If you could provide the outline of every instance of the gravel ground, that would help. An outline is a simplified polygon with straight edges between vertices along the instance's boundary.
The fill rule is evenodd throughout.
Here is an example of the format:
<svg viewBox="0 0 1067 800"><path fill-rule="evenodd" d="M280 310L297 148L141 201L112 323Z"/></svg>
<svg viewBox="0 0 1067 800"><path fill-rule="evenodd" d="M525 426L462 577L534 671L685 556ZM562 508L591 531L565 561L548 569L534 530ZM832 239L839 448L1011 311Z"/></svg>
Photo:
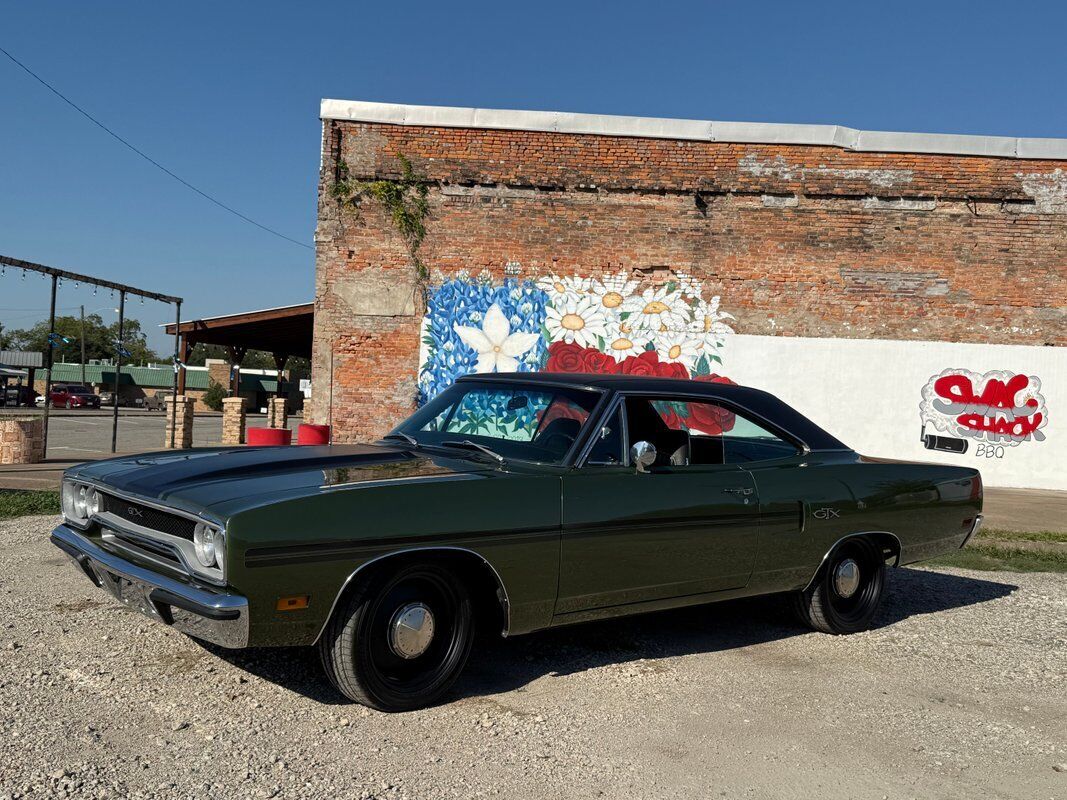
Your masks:
<svg viewBox="0 0 1067 800"><path fill-rule="evenodd" d="M1067 582L1062 575L896 569L876 630L842 638L809 633L791 623L775 600L747 601L575 627L478 647L449 704L416 713L384 715L347 703L328 687L311 650L268 649L231 653L203 646L113 603L46 542L53 517L0 521L0 797L199 797L432 798L680 797L809 798L1067 798Z"/></svg>

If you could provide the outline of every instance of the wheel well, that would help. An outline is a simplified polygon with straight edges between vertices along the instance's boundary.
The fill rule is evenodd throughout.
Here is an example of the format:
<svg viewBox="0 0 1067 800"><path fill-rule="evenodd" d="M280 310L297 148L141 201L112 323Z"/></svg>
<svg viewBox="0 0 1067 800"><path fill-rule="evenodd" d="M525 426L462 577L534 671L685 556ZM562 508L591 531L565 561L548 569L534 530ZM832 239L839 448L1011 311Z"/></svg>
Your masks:
<svg viewBox="0 0 1067 800"><path fill-rule="evenodd" d="M445 547L402 551L380 557L361 566L350 576L334 604L330 617L358 587L371 577L394 571L409 564L431 562L453 570L470 593L476 620L480 629L498 635L507 635L510 621L507 593L495 569L483 558L472 551Z"/></svg>
<svg viewBox="0 0 1067 800"><path fill-rule="evenodd" d="M882 531L865 534L866 537L873 540L876 545L880 547L887 563L892 559L892 566L898 566L900 562L901 552L901 545L899 540L894 534Z"/></svg>
<svg viewBox="0 0 1067 800"><path fill-rule="evenodd" d="M805 588L812 586L820 577L826 569L832 554L843 542L858 538L870 541L881 550L887 563L892 559L892 566L898 566L900 562L901 550L900 540L895 535L886 531L866 531L847 535L836 541L832 547L827 551L815 572Z"/></svg>

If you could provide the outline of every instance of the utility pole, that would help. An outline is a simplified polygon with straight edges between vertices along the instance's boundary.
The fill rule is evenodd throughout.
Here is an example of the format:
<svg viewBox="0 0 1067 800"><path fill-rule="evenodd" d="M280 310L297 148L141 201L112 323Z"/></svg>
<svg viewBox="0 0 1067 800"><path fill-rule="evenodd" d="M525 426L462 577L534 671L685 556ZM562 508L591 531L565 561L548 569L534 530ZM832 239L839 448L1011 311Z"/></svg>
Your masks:
<svg viewBox="0 0 1067 800"><path fill-rule="evenodd" d="M80 336L81 344L81 382L82 386L86 386L86 355L85 332L85 318L84 305L80 305L80 312L81 332Z"/></svg>
<svg viewBox="0 0 1067 800"><path fill-rule="evenodd" d="M51 292L49 322L49 338L46 356L47 366L47 376L45 384L43 416L43 430L44 446L47 451L47 444L49 424L49 408L51 404L51 391L53 379L54 349L51 339L55 325L55 315L58 274L51 273Z"/></svg>
<svg viewBox="0 0 1067 800"><path fill-rule="evenodd" d="M113 421L111 447L111 452L115 454L117 447L117 435L120 382L120 378L122 362L122 356L124 345L124 316L126 292L123 288L120 292L118 327L118 340L116 344L114 391Z"/></svg>

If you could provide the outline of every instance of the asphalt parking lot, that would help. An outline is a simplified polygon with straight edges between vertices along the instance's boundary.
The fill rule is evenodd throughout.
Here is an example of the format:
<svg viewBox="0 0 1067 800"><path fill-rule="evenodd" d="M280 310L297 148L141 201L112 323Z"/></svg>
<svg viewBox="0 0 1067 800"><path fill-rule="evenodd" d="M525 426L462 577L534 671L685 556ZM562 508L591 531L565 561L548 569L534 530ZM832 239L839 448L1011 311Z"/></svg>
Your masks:
<svg viewBox="0 0 1067 800"><path fill-rule="evenodd" d="M1061 798L1067 795L1067 592L1062 575L901 569L892 571L887 599L873 631L848 637L817 635L795 625L775 600L746 601L566 628L478 647L447 703L427 710L388 716L347 703L326 684L312 650L266 649L231 652L200 645L111 601L46 541L55 517L33 517L0 522L0 648L5 664L0 683L0 797L285 798L666 798Z"/></svg>
<svg viewBox="0 0 1067 800"><path fill-rule="evenodd" d="M111 455L112 410L60 410L50 411L48 457L69 460L88 460L106 457ZM122 454L162 449L164 442L166 422L165 412L120 408L116 450ZM193 429L193 446L217 446L221 440L222 418L220 413L196 414ZM249 414L246 423L251 427L265 425L265 415ZM297 417L290 417L289 427L295 429L301 419ZM23 410L19 413L41 414L40 410ZM13 414L14 409L2 409L0 413Z"/></svg>

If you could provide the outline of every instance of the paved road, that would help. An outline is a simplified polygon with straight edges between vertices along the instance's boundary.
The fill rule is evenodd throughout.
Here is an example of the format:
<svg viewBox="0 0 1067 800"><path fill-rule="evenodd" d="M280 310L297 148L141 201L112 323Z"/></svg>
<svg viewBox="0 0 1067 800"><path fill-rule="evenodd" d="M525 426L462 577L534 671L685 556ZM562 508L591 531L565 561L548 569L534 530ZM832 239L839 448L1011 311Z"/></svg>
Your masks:
<svg viewBox="0 0 1067 800"><path fill-rule="evenodd" d="M914 798L1067 798L1067 585L1061 575L892 570L886 602L869 633L838 637L813 633L794 624L775 601L746 601L559 629L478 647L447 703L423 711L387 715L349 704L328 686L313 650L284 648L228 651L201 645L110 600L46 540L54 517L0 521L0 646L4 667L0 684L0 797L279 798L408 800L605 798L742 798L776 800Z"/></svg>
<svg viewBox="0 0 1067 800"><path fill-rule="evenodd" d="M77 463L111 457L112 416L110 411L73 411L60 410L50 414L48 460L41 464L0 466L0 488L23 489L51 489L57 487L63 470ZM163 412L120 409L117 445L118 453L136 453L163 449L166 420ZM195 417L193 430L194 446L218 446L221 441L221 414L199 414ZM248 427L261 427L265 425L265 415L248 415ZM290 417L289 427L295 430L301 421L300 417ZM0 413L12 413L11 409L0 409Z"/></svg>
<svg viewBox="0 0 1067 800"><path fill-rule="evenodd" d="M57 410L49 414L49 443L47 455L51 458L84 460L109 456L111 452L112 410L91 411ZM117 448L119 452L139 452L161 449L164 443L166 420L164 412L120 409L118 427ZM193 428L194 446L217 446L221 439L221 414L196 414ZM265 415L248 415L249 427L265 425ZM290 417L290 427L295 429L301 419ZM9 409L2 409L3 414L14 413Z"/></svg>

